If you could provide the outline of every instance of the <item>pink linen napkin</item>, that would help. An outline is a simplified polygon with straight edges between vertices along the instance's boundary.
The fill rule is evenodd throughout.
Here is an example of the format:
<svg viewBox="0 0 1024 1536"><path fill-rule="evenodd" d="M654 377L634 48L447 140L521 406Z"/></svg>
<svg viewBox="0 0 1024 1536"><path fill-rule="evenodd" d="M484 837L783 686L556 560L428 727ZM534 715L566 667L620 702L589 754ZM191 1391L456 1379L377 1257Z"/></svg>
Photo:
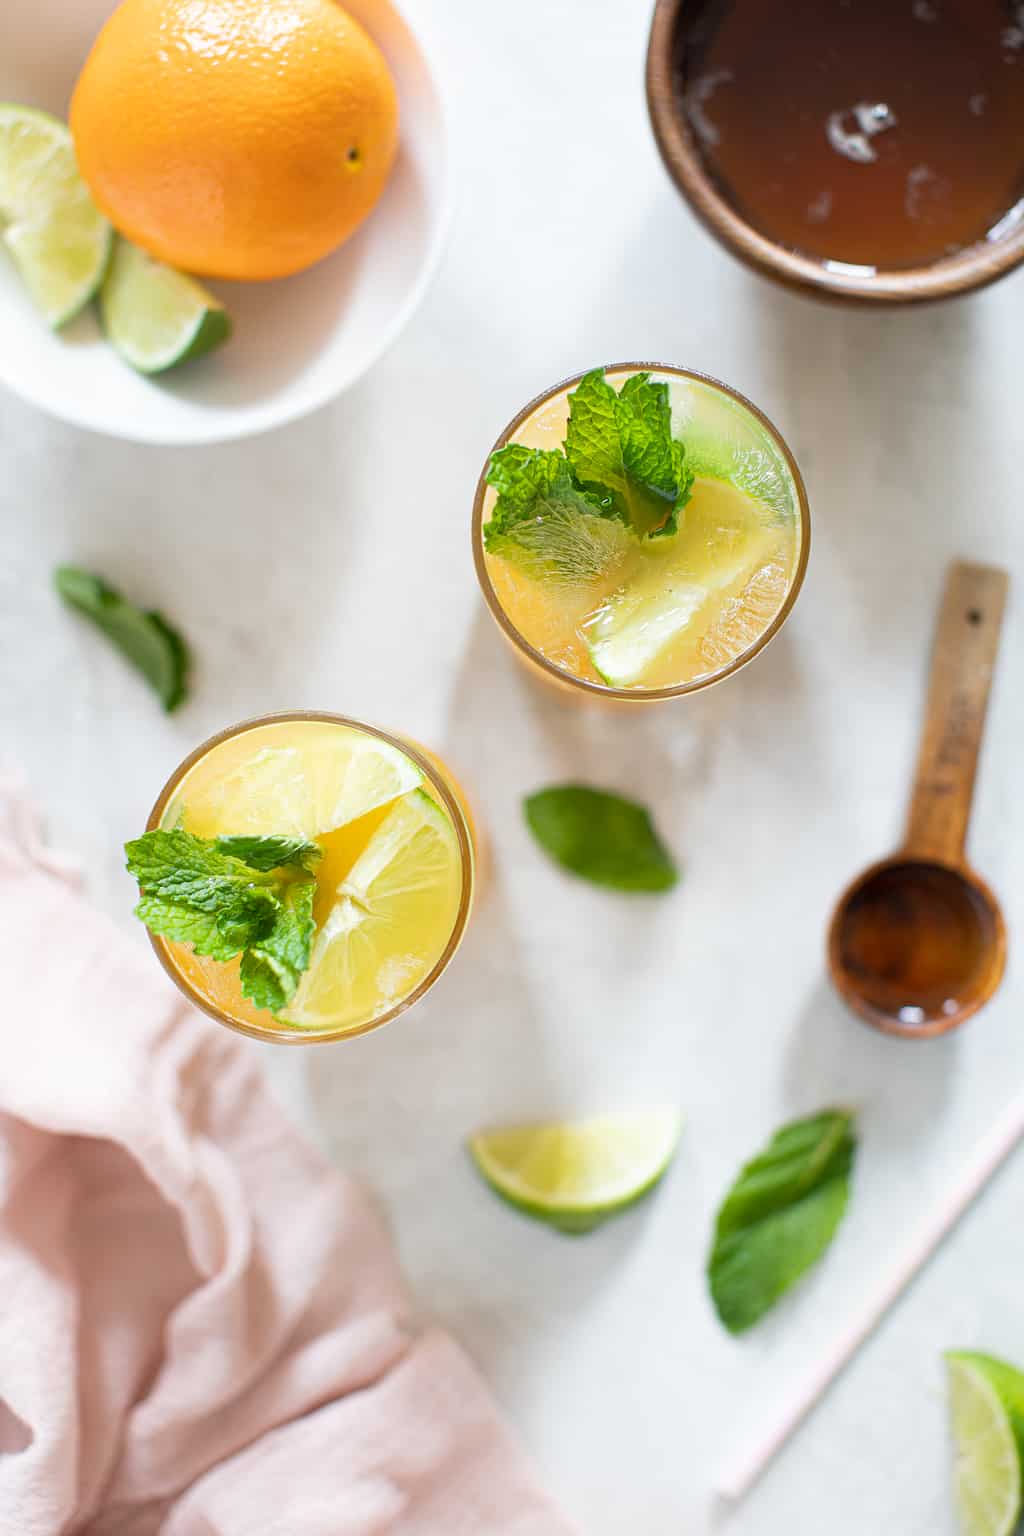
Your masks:
<svg viewBox="0 0 1024 1536"><path fill-rule="evenodd" d="M244 1043L185 1005L146 952L76 896L63 867L43 849L33 817L15 789L0 781L0 953L6 996L0 1062L0 1534L8 1536L570 1536L570 1527L542 1493L469 1360L444 1333L410 1331L407 1294L388 1238L362 1189L332 1169L283 1119Z"/></svg>

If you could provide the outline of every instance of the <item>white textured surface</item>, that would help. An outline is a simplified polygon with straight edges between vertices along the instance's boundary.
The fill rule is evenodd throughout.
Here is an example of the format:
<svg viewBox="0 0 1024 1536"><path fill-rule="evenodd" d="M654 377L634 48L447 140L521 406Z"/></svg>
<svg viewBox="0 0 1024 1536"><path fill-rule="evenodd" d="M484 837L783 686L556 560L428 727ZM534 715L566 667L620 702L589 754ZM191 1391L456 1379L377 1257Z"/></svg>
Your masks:
<svg viewBox="0 0 1024 1536"><path fill-rule="evenodd" d="M978 1136L1019 1087L1024 1058L1020 973L1014 961L999 999L958 1036L920 1046L885 1040L843 1015L822 978L822 933L831 900L856 867L896 843L911 770L931 631L946 561L954 554L1004 562L1022 579L1020 338L1024 331L1024 276L949 308L880 317L817 307L755 281L721 254L675 199L648 135L641 85L646 11L611 0L482 8L471 0L415 0L443 44L455 95L462 198L451 251L426 307L387 359L337 406L277 436L191 453L120 446L54 425L5 395L0 402L3 553L0 562L0 704L3 743L20 757L62 843L83 855L97 899L127 920L133 893L119 870L119 843L138 830L163 777L199 738L235 718L274 708L321 705L395 725L440 748L472 786L494 847L495 874L456 966L412 1018L348 1046L264 1054L275 1084L339 1161L364 1170L387 1204L420 1298L468 1343L587 1536L731 1535L952 1536L939 1350L950 1345L986 1347L1024 1362L1024 1159L1007 1169L746 1505L729 1515L712 1507L712 1472L819 1356ZM630 716L570 711L522 675L483 611L472 575L467 521L476 474L497 430L536 388L596 361L648 356L708 369L745 390L779 422L807 475L815 527L809 580L789 626L756 665L705 697ZM715 1204L740 1163L783 1118L839 1098L862 1105L863 1146L850 1216L824 1266L744 1342L729 1340L709 1310L701 1271ZM677 1098L689 1117L676 1169L654 1204L585 1241L564 1241L512 1215L474 1181L459 1142L480 1121ZM627 901L570 883L542 862L520 824L521 793L571 774L648 798L688 868L671 899ZM170 722L100 640L55 606L48 573L62 557L89 563L180 621L199 655L193 701ZM974 860L1004 898L1013 938L1023 924L1021 590L1012 597L971 836Z"/></svg>

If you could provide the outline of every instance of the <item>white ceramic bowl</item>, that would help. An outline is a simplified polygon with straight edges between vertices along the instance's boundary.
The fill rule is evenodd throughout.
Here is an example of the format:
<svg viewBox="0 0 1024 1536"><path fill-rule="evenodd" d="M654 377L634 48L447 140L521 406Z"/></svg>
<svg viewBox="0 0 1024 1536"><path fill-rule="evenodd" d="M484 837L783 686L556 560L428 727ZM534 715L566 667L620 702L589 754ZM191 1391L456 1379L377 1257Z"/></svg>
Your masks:
<svg viewBox="0 0 1024 1536"><path fill-rule="evenodd" d="M439 258L450 214L449 154L444 113L434 75L422 47L390 0L344 0L346 9L364 25L384 51L397 83L401 115L401 150L383 197L364 225L340 250L300 276L267 284L210 283L232 312L236 331L225 349L156 381L137 375L105 344L92 309L54 336L33 310L7 257L0 249L0 380L27 400L69 422L123 438L156 443L203 443L238 438L288 422L327 402L361 376L396 338L424 295ZM95 34L116 5L107 0L0 0L0 99L38 106L66 118L71 91Z"/></svg>

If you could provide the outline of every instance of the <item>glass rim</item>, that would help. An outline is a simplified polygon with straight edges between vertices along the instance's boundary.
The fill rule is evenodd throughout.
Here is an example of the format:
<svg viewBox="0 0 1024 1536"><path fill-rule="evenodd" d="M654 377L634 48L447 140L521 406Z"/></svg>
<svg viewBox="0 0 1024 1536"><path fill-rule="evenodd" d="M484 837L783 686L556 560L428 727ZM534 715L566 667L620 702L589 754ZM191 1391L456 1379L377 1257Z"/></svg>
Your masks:
<svg viewBox="0 0 1024 1536"><path fill-rule="evenodd" d="M763 411L739 391L708 374L663 362L615 362L602 366L605 375L649 371L687 379L719 391L741 406L763 427L774 441L793 479L799 505L801 544L796 569L784 600L774 618L758 638L726 666L709 675L680 684L653 688L621 688L577 676L554 663L525 638L502 607L489 575L483 543L483 510L488 487L486 477L492 455L506 445L518 428L550 398L578 384L591 370L584 370L558 382L529 401L506 426L489 451L475 491L472 518L473 555L478 581L489 610L510 643L538 668L558 682L597 697L635 703L645 703L684 696L711 687L739 671L766 647L788 618L802 586L809 560L811 532L809 503L803 478L793 455L781 433Z"/></svg>
<svg viewBox="0 0 1024 1536"><path fill-rule="evenodd" d="M345 726L374 737L404 754L422 771L437 793L451 819L459 845L461 880L459 905L446 946L426 977L400 1002L365 1024L321 1030L307 1030L285 1025L258 1026L232 1017L203 995L182 975L172 956L167 939L147 932L161 966L188 1001L209 1017L235 1031L260 1041L291 1045L310 1045L355 1038L383 1027L422 999L440 978L457 951L466 930L473 900L475 861L473 839L466 809L425 751L414 742L354 718L324 711L284 711L248 718L209 737L184 758L165 783L147 819L146 831L158 830L167 805L188 772L214 748L249 731L271 725L306 722Z"/></svg>

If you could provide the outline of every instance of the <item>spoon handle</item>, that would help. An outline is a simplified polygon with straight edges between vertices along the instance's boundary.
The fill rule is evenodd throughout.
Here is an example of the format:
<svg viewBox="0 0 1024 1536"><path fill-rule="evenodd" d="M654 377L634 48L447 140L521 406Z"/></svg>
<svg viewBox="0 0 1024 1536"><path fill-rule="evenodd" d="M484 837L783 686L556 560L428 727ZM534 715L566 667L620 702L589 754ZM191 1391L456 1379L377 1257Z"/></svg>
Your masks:
<svg viewBox="0 0 1024 1536"><path fill-rule="evenodd" d="M978 758L1009 581L1003 569L956 562L949 570L935 641L926 713L907 825L906 852L955 866L962 862Z"/></svg>

